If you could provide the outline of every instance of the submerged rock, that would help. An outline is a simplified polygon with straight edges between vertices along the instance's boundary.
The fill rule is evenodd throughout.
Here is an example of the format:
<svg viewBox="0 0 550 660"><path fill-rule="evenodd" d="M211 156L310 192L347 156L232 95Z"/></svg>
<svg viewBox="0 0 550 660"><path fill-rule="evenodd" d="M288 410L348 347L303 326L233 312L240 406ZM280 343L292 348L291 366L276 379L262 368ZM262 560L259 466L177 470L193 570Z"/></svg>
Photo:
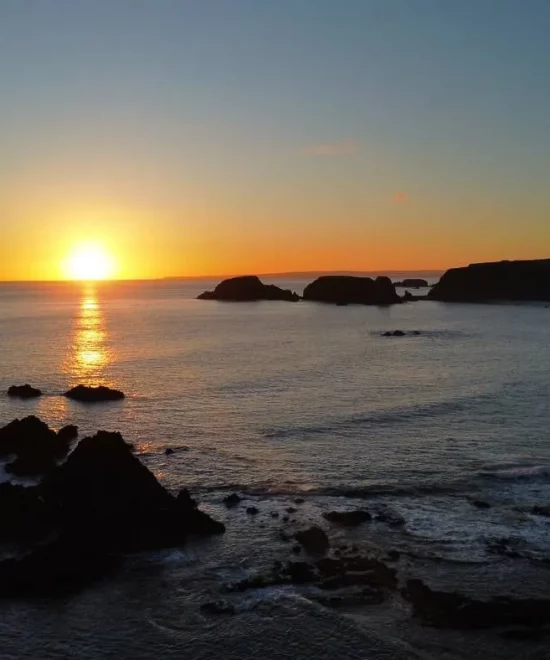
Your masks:
<svg viewBox="0 0 550 660"><path fill-rule="evenodd" d="M285 290L274 285L266 285L256 276L241 276L224 280L216 286L213 291L206 291L198 296L198 299L240 302L249 302L263 300L276 300L293 302L297 302L300 298L297 294L289 290Z"/></svg>
<svg viewBox="0 0 550 660"><path fill-rule="evenodd" d="M550 259L523 261L507 261L472 264L466 267L450 269L443 275L439 281L431 290L429 295L431 299L450 302L476 302L504 300L513 301L550 301Z"/></svg>
<svg viewBox="0 0 550 660"><path fill-rule="evenodd" d="M414 615L420 618L426 623L437 627L460 628L464 629L473 628L487 628L510 625L538 626L550 623L550 599L524 599L494 598L486 601L476 600L454 592L446 592L434 590L418 579L408 580L406 587L401 594L412 603Z"/></svg>
<svg viewBox="0 0 550 660"><path fill-rule="evenodd" d="M14 398L19 398L26 399L40 397L42 394L42 390L35 388L28 384L19 386L10 386L7 392L7 395Z"/></svg>
<svg viewBox="0 0 550 660"><path fill-rule="evenodd" d="M94 387L81 384L65 392L64 396L70 399L88 403L97 402L103 402L120 400L125 398L125 394L121 391L103 386Z"/></svg>
<svg viewBox="0 0 550 660"><path fill-rule="evenodd" d="M367 277L327 275L319 277L305 288L303 296L304 300L338 304L348 303L372 305L385 305L402 302L395 290L395 286L388 277L378 277L374 279Z"/></svg>
<svg viewBox="0 0 550 660"><path fill-rule="evenodd" d="M238 505L242 500L242 499L237 493L233 493L223 498L223 502L227 508L231 508Z"/></svg>
<svg viewBox="0 0 550 660"><path fill-rule="evenodd" d="M308 553L313 555L318 554L325 554L328 550L330 546L328 538L325 532L319 527L313 526L305 530L300 531L295 534L295 538L305 550Z"/></svg>
<svg viewBox="0 0 550 660"><path fill-rule="evenodd" d="M369 512L362 510L356 510L354 511L333 511L323 514L323 517L330 522L347 527L355 527L367 521L373 520Z"/></svg>

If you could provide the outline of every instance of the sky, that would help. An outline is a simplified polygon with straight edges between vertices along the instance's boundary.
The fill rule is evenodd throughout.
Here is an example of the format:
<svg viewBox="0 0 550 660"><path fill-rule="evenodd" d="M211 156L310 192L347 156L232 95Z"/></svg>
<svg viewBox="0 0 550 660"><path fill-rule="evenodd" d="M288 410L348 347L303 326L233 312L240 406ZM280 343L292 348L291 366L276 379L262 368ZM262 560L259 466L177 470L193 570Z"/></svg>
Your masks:
<svg viewBox="0 0 550 660"><path fill-rule="evenodd" d="M539 0L0 0L0 280L55 279L72 276L65 265L90 247L110 260L112 277L133 278L320 270L409 270L442 269L477 261L550 256L550 1Z"/></svg>

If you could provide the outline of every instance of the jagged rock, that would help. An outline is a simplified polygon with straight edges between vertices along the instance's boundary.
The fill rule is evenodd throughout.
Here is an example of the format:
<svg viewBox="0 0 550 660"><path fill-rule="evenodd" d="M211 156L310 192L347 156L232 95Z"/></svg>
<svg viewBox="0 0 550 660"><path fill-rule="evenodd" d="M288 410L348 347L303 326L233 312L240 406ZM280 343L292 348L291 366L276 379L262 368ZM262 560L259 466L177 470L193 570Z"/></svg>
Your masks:
<svg viewBox="0 0 550 660"><path fill-rule="evenodd" d="M238 505L242 500L242 499L238 494L234 493L233 493L223 498L223 502L227 508L231 508Z"/></svg>
<svg viewBox="0 0 550 660"><path fill-rule="evenodd" d="M15 398L20 398L25 399L34 398L38 397L42 395L42 390L35 388L28 384L18 386L10 386L7 392L8 396Z"/></svg>
<svg viewBox="0 0 550 660"><path fill-rule="evenodd" d="M356 510L354 511L333 511L323 514L323 517L330 522L347 527L355 527L373 518L369 512L362 510Z"/></svg>
<svg viewBox="0 0 550 660"><path fill-rule="evenodd" d="M57 460L67 454L70 441L70 433L57 433L35 416L29 416L21 420L16 419L0 429L0 456L4 457L15 454L17 458L6 465L6 471L17 476L38 476L54 468Z"/></svg>
<svg viewBox="0 0 550 660"><path fill-rule="evenodd" d="M396 294L395 287L388 277L378 277L374 280L368 277L327 275L319 277L305 288L303 296L304 300L338 304L346 303L374 305L386 305L401 302L401 298Z"/></svg>
<svg viewBox="0 0 550 660"><path fill-rule="evenodd" d="M330 546L328 538L325 532L319 527L313 526L305 530L300 531L295 534L295 538L305 550L309 554L325 554Z"/></svg>
<svg viewBox="0 0 550 660"><path fill-rule="evenodd" d="M57 434L59 439L64 442L70 442L78 437L78 427L75 425L66 425L59 430Z"/></svg>
<svg viewBox="0 0 550 660"><path fill-rule="evenodd" d="M206 291L198 296L199 299L241 302L249 302L263 300L276 300L293 302L297 302L300 298L297 294L289 290L285 290L273 285L266 285L256 276L241 276L224 280L215 287L214 291Z"/></svg>
<svg viewBox="0 0 550 660"><path fill-rule="evenodd" d="M542 259L526 261L507 261L472 264L466 267L450 269L443 275L438 283L431 289L429 297L436 300L451 302L479 302L497 300L522 301L550 301L550 259Z"/></svg>
<svg viewBox="0 0 550 660"><path fill-rule="evenodd" d="M114 401L124 399L126 395L121 391L103 386L94 387L86 386L81 384L65 392L64 396L70 399L88 403Z"/></svg>

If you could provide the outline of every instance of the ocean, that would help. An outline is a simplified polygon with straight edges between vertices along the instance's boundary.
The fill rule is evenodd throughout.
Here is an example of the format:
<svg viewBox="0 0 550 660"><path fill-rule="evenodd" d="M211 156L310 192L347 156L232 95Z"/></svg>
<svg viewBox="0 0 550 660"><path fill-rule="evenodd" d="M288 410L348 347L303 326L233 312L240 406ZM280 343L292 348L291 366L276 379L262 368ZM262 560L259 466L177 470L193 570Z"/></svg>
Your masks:
<svg viewBox="0 0 550 660"><path fill-rule="evenodd" d="M338 541L400 551L407 559L403 574L428 576L442 585L478 594L549 594L550 520L533 512L533 506L550 506L550 310L542 304L450 304L422 301L388 307L334 306L304 302L224 303L196 300L197 294L216 285L214 280L166 280L162 281L96 283L17 283L0 285L0 390L27 382L45 391L42 398L26 402L0 397L0 425L33 413L55 428L77 423L82 437L99 429L120 432L135 445L137 455L170 490L188 487L204 509L225 522L228 532L222 537L132 559L119 577L64 600L0 603L0 645L2 658L253 658L322 658L447 657L509 657L509 644L484 634L443 637L449 656L442 653L442 633L419 633L396 605L339 613L321 606L298 586L262 589L232 596L238 615L211 619L200 613L200 602L218 597L228 585L260 571L289 552L280 539L281 520L271 516L293 506L289 530L320 523ZM321 514L333 508L363 508L401 520L399 526L376 522L351 531L330 529ZM68 400L61 393L78 383L113 386L126 392L125 401L89 406ZM260 509L259 516L247 516L244 505L228 511L221 499L235 491ZM307 281L271 278L271 282L301 293ZM411 333L404 337L384 337L381 333L398 329ZM542 657L539 647L520 657Z"/></svg>

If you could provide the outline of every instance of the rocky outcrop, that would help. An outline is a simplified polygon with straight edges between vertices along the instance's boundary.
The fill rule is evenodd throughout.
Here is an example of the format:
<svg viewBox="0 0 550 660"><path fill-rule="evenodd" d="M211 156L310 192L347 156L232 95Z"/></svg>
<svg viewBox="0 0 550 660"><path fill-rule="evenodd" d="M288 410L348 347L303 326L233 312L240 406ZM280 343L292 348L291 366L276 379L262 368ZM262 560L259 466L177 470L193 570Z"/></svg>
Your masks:
<svg viewBox="0 0 550 660"><path fill-rule="evenodd" d="M42 544L24 556L0 562L0 594L47 592L77 586L102 575L119 563L121 553L181 545L190 535L223 534L225 527L200 510L185 488L175 497L162 486L153 475L132 453L131 447L119 433L100 432L81 441L62 465L48 463L49 468L39 486L26 488L9 484L0 485L0 538L14 543L56 539L46 545ZM69 437L74 436L76 427L66 427L57 434L35 417L17 420L0 430L0 450L5 453L34 458L37 446L48 445L47 457L56 456L67 450Z"/></svg>
<svg viewBox="0 0 550 660"><path fill-rule="evenodd" d="M264 300L274 301L278 300L283 301L296 302L301 298L292 291L283 289L274 285L266 285L256 276L241 276L224 280L216 286L213 291L206 291L198 296L198 299L240 302L248 302Z"/></svg>
<svg viewBox="0 0 550 660"><path fill-rule="evenodd" d="M18 398L27 399L40 397L42 394L42 390L35 388L28 384L19 386L10 386L7 392L7 395L14 398Z"/></svg>
<svg viewBox="0 0 550 660"><path fill-rule="evenodd" d="M338 305L347 304L386 305L401 302L401 298L396 294L394 285L388 277L378 277L374 279L367 277L327 275L319 277L305 288L303 296L304 300L336 304Z"/></svg>
<svg viewBox="0 0 550 660"><path fill-rule="evenodd" d="M526 261L507 261L472 264L466 267L450 269L444 274L440 280L431 290L429 295L429 299L452 302L515 301L550 301L550 259Z"/></svg>
<svg viewBox="0 0 550 660"><path fill-rule="evenodd" d="M103 386L94 387L81 384L65 392L64 396L70 399L88 403L114 401L124 399L126 395L121 391Z"/></svg>
<svg viewBox="0 0 550 660"><path fill-rule="evenodd" d="M395 282L395 287L413 288L417 288L428 287L429 285L427 281L423 279L417 278L408 278L410 279L405 279L401 281Z"/></svg>
<svg viewBox="0 0 550 660"><path fill-rule="evenodd" d="M0 457L15 455L15 459L6 465L6 471L17 476L36 476L44 474L55 467L57 459L64 457L68 453L70 442L74 436L62 429L58 434L35 416L30 416L21 420L17 419L0 429Z"/></svg>

